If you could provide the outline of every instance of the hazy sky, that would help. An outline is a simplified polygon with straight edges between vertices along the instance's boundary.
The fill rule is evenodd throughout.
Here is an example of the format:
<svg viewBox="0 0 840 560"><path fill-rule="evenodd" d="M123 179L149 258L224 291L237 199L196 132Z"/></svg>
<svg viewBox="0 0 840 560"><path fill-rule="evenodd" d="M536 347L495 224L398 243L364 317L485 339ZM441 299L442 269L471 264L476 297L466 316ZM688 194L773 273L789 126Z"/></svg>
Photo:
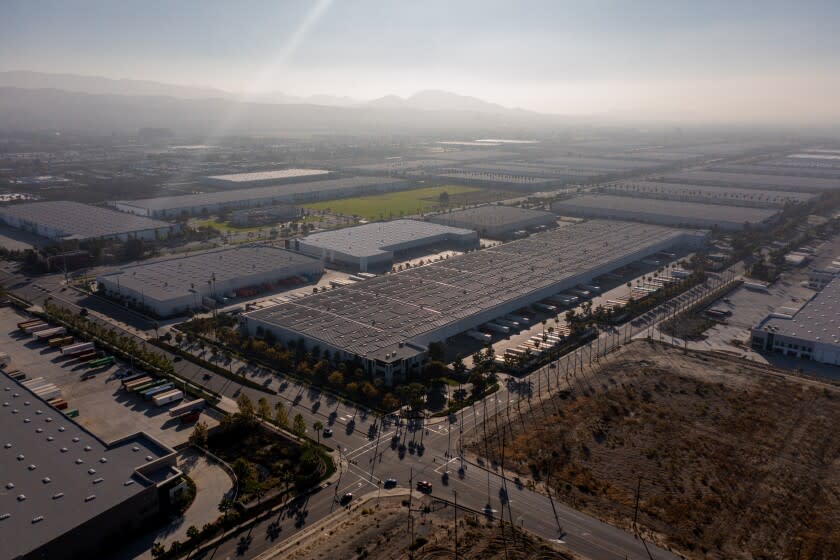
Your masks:
<svg viewBox="0 0 840 560"><path fill-rule="evenodd" d="M215 87L240 92L276 90L299 95L322 93L368 99L391 93L405 96L422 89L444 89L507 105L563 114L639 113L746 119L768 117L816 120L840 114L840 0L676 0L480 1L394 0L272 1L112 0L92 1L0 0L0 68L86 74Z"/></svg>

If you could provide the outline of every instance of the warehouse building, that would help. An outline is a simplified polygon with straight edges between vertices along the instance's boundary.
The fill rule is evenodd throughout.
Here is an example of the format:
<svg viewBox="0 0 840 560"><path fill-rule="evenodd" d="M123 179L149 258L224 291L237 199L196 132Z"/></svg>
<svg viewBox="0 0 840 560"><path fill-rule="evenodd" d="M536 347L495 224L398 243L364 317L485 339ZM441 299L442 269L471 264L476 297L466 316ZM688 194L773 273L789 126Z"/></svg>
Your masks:
<svg viewBox="0 0 840 560"><path fill-rule="evenodd" d="M840 188L840 179L797 176L788 176L769 174L735 173L703 170L688 170L661 176L662 181L674 183L684 183L769 190L802 191L815 192Z"/></svg>
<svg viewBox="0 0 840 560"><path fill-rule="evenodd" d="M840 365L840 278L835 278L793 315L774 313L769 315L751 330L751 345L753 349L827 364Z"/></svg>
<svg viewBox="0 0 840 560"><path fill-rule="evenodd" d="M122 545L162 511L181 478L175 451L141 432L111 443L105 443L41 399L27 388L2 373L0 395L0 424L3 428L0 468L3 490L0 494L0 549L4 557L24 560L94 558L106 557L108 551Z"/></svg>
<svg viewBox="0 0 840 560"><path fill-rule="evenodd" d="M225 298L235 297L244 290L254 294L288 285L290 280L296 280L300 283L309 282L323 274L323 265L319 260L268 245L256 244L208 251L129 266L96 277L99 288L106 295L122 301L131 306L162 317L178 315L203 306L212 307Z"/></svg>
<svg viewBox="0 0 840 560"><path fill-rule="evenodd" d="M557 216L550 212L500 205L488 205L479 207L439 214L426 218L430 221L438 224L475 230L480 236L495 239L507 239L515 236L519 232L539 230L556 226Z"/></svg>
<svg viewBox="0 0 840 560"><path fill-rule="evenodd" d="M252 336L270 333L282 341L303 340L311 348L329 349L336 358L360 359L368 375L382 377L388 385L421 368L429 343L443 340L515 311L657 252L679 246L696 247L704 242L706 234L625 222L590 221L536 234L528 238L465 254L427 265L345 286L246 314L241 319Z"/></svg>
<svg viewBox="0 0 840 560"><path fill-rule="evenodd" d="M178 231L179 226L161 221L137 216L129 216L113 210L69 201L47 201L0 207L0 220L7 225L51 239L58 242L71 240L84 241L94 239L110 239L125 240L131 238L147 240L163 239Z"/></svg>
<svg viewBox="0 0 840 560"><path fill-rule="evenodd" d="M764 191L757 189L733 188L672 183L641 181L633 181L606 185L599 190L612 195L670 200L739 206L771 208L781 207L790 203L804 203L816 197L816 193L776 190Z"/></svg>
<svg viewBox="0 0 840 560"><path fill-rule="evenodd" d="M304 169L295 168L291 169L273 170L266 171L237 173L209 176L204 178L206 184L224 188L243 188L274 185L319 178L324 179L329 175L330 171L319 169Z"/></svg>
<svg viewBox="0 0 840 560"><path fill-rule="evenodd" d="M663 225L683 227L716 228L729 231L739 230L746 224L758 226L768 221L777 214L777 210L760 208L730 206L721 204L707 204L678 201L605 195L584 195L558 201L552 204L552 210L559 215L588 218L599 218L623 220L631 220Z"/></svg>
<svg viewBox="0 0 840 560"><path fill-rule="evenodd" d="M415 220L402 219L386 222L378 222L347 228L317 233L291 242L292 247L304 254L318 258L335 267L363 272L380 272L390 270L395 258L407 256L420 250L435 247L440 249L453 248L462 250L478 248L478 236L474 231Z"/></svg>
<svg viewBox="0 0 840 560"><path fill-rule="evenodd" d="M205 213L217 213L223 210L233 210L281 204L292 204L403 190L411 187L405 180L370 177L352 177L254 188L126 201L115 201L110 203L121 211L136 215L163 218L172 218L184 215L195 215Z"/></svg>

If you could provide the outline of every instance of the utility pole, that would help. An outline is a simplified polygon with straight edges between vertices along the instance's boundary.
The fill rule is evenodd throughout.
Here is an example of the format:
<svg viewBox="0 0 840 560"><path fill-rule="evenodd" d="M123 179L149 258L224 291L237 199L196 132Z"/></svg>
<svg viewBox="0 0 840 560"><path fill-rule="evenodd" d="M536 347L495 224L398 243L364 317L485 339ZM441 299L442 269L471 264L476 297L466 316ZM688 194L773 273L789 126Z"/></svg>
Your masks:
<svg viewBox="0 0 840 560"><path fill-rule="evenodd" d="M637 484L635 503L634 510L634 514L633 525L634 531L638 536L637 519L639 506L640 496L641 476L639 476Z"/></svg>
<svg viewBox="0 0 840 560"><path fill-rule="evenodd" d="M459 559L458 558L458 532L457 509L457 490L453 490L454 500L454 529L455 551L455 560Z"/></svg>

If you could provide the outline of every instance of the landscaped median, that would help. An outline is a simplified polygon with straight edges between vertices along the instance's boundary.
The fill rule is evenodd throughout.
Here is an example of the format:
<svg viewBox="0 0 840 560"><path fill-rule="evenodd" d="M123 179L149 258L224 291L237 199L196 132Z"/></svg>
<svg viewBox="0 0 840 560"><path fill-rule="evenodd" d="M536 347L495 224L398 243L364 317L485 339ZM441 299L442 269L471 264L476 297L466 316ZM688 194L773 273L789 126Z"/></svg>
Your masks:
<svg viewBox="0 0 840 560"><path fill-rule="evenodd" d="M273 395L277 394L276 390L271 389L249 379L245 376L238 375L222 367L207 361L177 346L158 340L150 340L151 344L181 357L214 373L241 384L241 385Z"/></svg>

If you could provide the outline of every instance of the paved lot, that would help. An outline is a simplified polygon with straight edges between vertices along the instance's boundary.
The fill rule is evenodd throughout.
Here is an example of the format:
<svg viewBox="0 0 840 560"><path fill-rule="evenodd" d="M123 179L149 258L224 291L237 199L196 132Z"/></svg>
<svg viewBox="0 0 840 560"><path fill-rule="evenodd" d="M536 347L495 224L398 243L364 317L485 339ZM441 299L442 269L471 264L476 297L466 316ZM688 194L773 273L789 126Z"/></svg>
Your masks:
<svg viewBox="0 0 840 560"><path fill-rule="evenodd" d="M168 548L173 541L177 540L183 543L188 540L187 531L190 525L200 529L206 524L213 522L220 516L218 505L225 496L233 491L233 481L222 467L194 451L191 447L179 455L179 466L196 484L196 498L183 516L174 520L169 524L137 540L114 556L112 560L148 560L152 558L151 547L154 542L159 542Z"/></svg>
<svg viewBox="0 0 840 560"><path fill-rule="evenodd" d="M22 336L17 329L17 323L27 318L11 307L3 307L0 311L0 352L8 352L12 358L11 368L25 372L29 378L43 377L58 386L62 391L63 398L68 401L69 409L79 409L77 422L92 432L102 440L108 442L142 431L170 446L176 446L186 442L192 429L191 425L185 426L170 418L167 411L169 407L157 408L150 402L121 390L119 381L113 374L126 367L120 363L96 371L95 375L82 381L82 374L92 371L85 366L63 358L57 349L50 348L44 343L35 342L33 338ZM205 413L201 418L213 427L219 422Z"/></svg>

